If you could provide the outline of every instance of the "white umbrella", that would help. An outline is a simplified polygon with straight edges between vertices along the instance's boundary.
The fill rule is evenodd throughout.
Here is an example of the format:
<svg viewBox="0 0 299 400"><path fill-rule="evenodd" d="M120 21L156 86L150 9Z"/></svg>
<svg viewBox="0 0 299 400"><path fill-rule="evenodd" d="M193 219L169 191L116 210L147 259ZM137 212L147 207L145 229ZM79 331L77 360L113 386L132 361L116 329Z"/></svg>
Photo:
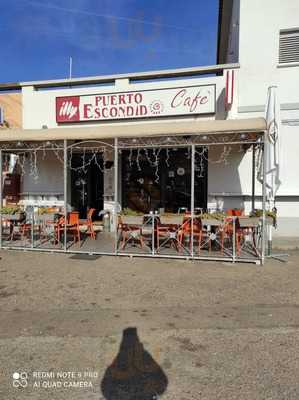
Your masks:
<svg viewBox="0 0 299 400"><path fill-rule="evenodd" d="M266 156L265 175L266 179L265 183L266 187L266 199L270 210L275 204L275 199L278 189L281 185L280 174L280 127L281 123L280 116L280 105L278 101L277 90L277 86L272 86L268 88L265 117L267 124L267 133L264 145L266 149ZM258 156L257 164L257 179L263 184L263 169L264 169L262 152L260 152Z"/></svg>
<svg viewBox="0 0 299 400"><path fill-rule="evenodd" d="M272 86L268 88L266 107L266 113L265 117L267 124L267 133L264 144L266 152L266 157L265 166L263 164L263 157L261 151L258 157L258 172L257 177L260 182L263 183L263 171L265 167L266 200L268 210L272 210L275 205L275 198L278 190L281 184L280 175L280 128L281 124L280 115L280 105L278 99L276 86ZM272 228L269 226L269 251L271 251L272 245Z"/></svg>
<svg viewBox="0 0 299 400"><path fill-rule="evenodd" d="M278 190L281 184L280 175L280 128L281 124L280 115L280 105L278 101L277 90L277 86L272 86L268 88L266 108L266 112L267 132L265 145L267 146L266 169L266 193L269 206L271 209L275 204L275 198Z"/></svg>

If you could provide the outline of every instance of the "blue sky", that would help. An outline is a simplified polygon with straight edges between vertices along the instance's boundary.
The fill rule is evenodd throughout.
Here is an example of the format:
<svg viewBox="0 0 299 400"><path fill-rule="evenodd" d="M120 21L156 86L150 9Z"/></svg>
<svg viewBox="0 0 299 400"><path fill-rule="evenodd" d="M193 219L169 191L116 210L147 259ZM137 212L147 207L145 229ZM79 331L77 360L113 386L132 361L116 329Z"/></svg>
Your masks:
<svg viewBox="0 0 299 400"><path fill-rule="evenodd" d="M31 80L66 78L69 72L69 56L73 57L73 77L186 67L216 64L218 9L218 0L9 0L0 0L0 30L2 39L1 44L0 82L13 82Z"/></svg>

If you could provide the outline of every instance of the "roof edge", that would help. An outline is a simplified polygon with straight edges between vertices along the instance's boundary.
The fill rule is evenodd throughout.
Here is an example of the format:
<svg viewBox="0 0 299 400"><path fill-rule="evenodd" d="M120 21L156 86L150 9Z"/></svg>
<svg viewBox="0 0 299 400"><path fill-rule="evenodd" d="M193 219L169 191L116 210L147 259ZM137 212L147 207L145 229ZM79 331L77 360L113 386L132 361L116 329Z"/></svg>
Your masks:
<svg viewBox="0 0 299 400"><path fill-rule="evenodd" d="M36 88L56 87L65 86L79 86L88 84L107 83L113 83L119 79L127 79L132 81L157 79L164 78L171 78L187 76L192 76L208 74L217 74L226 69L232 69L241 67L237 62L232 64L222 64L175 69L161 70L132 73L107 75L74 78L68 79L45 80L37 81L28 81L16 83L0 83L0 91L20 89L27 86L32 86Z"/></svg>
<svg viewBox="0 0 299 400"><path fill-rule="evenodd" d="M258 118L223 120L183 120L181 121L175 120L144 122L123 122L100 124L96 126L89 127L67 128L33 129L4 129L0 131L0 142L31 141L64 140L62 139L73 140L108 139L124 137L138 137L145 136L150 137L167 135L218 134L242 132L246 133L262 133L266 131L266 122L264 118Z"/></svg>

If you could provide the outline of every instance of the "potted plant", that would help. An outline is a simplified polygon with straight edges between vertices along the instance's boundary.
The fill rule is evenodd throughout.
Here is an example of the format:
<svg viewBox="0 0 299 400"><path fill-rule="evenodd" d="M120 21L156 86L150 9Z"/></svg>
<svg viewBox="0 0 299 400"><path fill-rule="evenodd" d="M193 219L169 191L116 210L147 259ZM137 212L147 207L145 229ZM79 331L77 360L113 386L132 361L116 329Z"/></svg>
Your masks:
<svg viewBox="0 0 299 400"><path fill-rule="evenodd" d="M226 217L225 213L221 212L213 212L211 213L203 213L201 216L202 224L205 225L215 225L213 226L221 225L223 222L225 217Z"/></svg>
<svg viewBox="0 0 299 400"><path fill-rule="evenodd" d="M270 211L266 210L266 223L271 224L275 227L276 227L277 221L277 212L275 211ZM253 218L261 218L263 214L263 210L261 209L256 209L250 213L250 217Z"/></svg>
<svg viewBox="0 0 299 400"><path fill-rule="evenodd" d="M121 219L123 223L128 224L138 224L142 223L142 219L143 213L133 210L129 208L124 208L120 214Z"/></svg>
<svg viewBox="0 0 299 400"><path fill-rule="evenodd" d="M18 221L18 222L22 221L26 218L26 214L25 213L20 207L14 206L5 206L7 207L2 207L0 211L1 214L3 219Z"/></svg>
<svg viewBox="0 0 299 400"><path fill-rule="evenodd" d="M36 216L36 220L42 222L50 221L54 221L56 213L52 210L46 207L41 207L37 209L39 210L38 211Z"/></svg>

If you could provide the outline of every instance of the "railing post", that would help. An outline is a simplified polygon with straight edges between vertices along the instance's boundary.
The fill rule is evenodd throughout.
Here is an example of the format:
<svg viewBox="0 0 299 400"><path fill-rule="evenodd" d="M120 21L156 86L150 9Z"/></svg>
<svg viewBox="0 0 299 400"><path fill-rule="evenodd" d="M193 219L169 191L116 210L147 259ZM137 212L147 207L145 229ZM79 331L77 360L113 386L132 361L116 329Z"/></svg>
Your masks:
<svg viewBox="0 0 299 400"><path fill-rule="evenodd" d="M115 230L114 235L114 239L115 243L114 246L115 248L114 250L115 256L118 252L118 201L118 156L119 158L118 151L118 140L116 137L114 140L114 210L114 216L113 221L114 219L114 230Z"/></svg>
<svg viewBox="0 0 299 400"><path fill-rule="evenodd" d="M266 167L267 155L266 134L267 134L265 131L264 135L263 148L263 172L262 193L262 245L261 264L263 265L265 261L265 257L266 237L266 209L265 211L266 203Z"/></svg>
<svg viewBox="0 0 299 400"><path fill-rule="evenodd" d="M195 175L195 146L196 145L192 144L191 149L191 239L190 237L191 243L191 256L194 257L194 195Z"/></svg>
<svg viewBox="0 0 299 400"><path fill-rule="evenodd" d="M3 198L3 162L2 164L3 158L3 152L4 151L0 150L0 210L1 208L0 217L0 248L2 248L2 228L3 230L2 223L2 216Z"/></svg>
<svg viewBox="0 0 299 400"><path fill-rule="evenodd" d="M31 219L31 248L34 248L34 231L35 225L34 227L35 222L34 215L34 206L32 206Z"/></svg>
<svg viewBox="0 0 299 400"><path fill-rule="evenodd" d="M67 178L67 169L68 159L67 144L67 140L64 140L64 158L63 156L64 164L63 163L64 171L64 217L64 251L67 251L67 183L68 185Z"/></svg>
<svg viewBox="0 0 299 400"><path fill-rule="evenodd" d="M152 220L152 254L154 257L155 253L155 221L156 223L155 218L154 213L151 218Z"/></svg>
<svg viewBox="0 0 299 400"><path fill-rule="evenodd" d="M233 221L233 261L234 264L236 260L236 217L232 217Z"/></svg>

